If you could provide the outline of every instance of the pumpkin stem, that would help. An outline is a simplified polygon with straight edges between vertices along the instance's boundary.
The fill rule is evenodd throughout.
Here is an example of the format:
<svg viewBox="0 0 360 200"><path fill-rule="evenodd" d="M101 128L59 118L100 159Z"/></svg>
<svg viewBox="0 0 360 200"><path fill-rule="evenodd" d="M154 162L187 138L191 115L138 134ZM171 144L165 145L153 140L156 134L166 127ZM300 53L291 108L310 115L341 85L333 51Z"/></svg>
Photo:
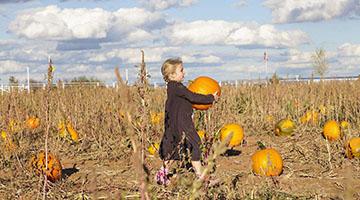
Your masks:
<svg viewBox="0 0 360 200"><path fill-rule="evenodd" d="M260 150L266 149L266 147L261 141L257 141L258 149L262 149Z"/></svg>

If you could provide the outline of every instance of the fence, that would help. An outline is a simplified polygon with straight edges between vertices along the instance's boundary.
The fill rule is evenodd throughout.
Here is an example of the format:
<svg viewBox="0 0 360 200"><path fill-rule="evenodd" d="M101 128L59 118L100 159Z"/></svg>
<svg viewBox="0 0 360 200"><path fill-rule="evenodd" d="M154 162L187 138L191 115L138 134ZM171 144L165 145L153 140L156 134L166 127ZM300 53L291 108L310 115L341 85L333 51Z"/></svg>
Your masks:
<svg viewBox="0 0 360 200"><path fill-rule="evenodd" d="M304 78L300 77L292 78L279 78L279 82L287 83L298 82L305 82L310 83L311 81L315 82L319 82L320 80L327 81L348 81L355 80L359 79L359 76L343 76L341 77L325 77L321 79L320 77L310 77ZM30 93L34 89L46 89L46 83L28 83L27 85L23 84L17 85L10 85L0 84L0 90L1 94L8 93L15 91L20 92L26 92ZM52 88L55 87L64 89L70 87L82 86L89 87L97 87L114 88L118 88L117 82L112 82L108 84L103 83L99 82L71 82L67 83L63 82L61 83L53 84ZM238 85L242 85L247 84L245 85L268 84L270 79L246 79L242 80L220 81L219 84L222 85L228 85L237 87ZM159 84L155 82L150 84L153 88L161 87L165 86L164 82Z"/></svg>

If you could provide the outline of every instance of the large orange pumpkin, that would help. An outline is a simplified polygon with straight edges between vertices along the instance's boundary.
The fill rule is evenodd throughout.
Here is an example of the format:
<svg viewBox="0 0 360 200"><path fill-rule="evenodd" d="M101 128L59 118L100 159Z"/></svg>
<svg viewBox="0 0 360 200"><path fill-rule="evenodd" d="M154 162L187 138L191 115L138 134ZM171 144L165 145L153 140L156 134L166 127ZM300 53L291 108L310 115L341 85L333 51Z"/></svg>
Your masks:
<svg viewBox="0 0 360 200"><path fill-rule="evenodd" d="M32 116L33 117L29 117L26 121L26 125L31 129L36 129L40 124L40 119L36 117Z"/></svg>
<svg viewBox="0 0 360 200"><path fill-rule="evenodd" d="M346 143L346 156L351 159L351 158L356 157L360 157L360 137L356 137L351 139Z"/></svg>
<svg viewBox="0 0 360 200"><path fill-rule="evenodd" d="M240 145L242 142L244 137L244 133L243 129L240 125L232 123L230 124L226 124L225 127L224 125L220 131L220 140L223 141L228 137L228 135L232 134L232 136L229 142L228 146L230 147L234 147Z"/></svg>
<svg viewBox="0 0 360 200"><path fill-rule="evenodd" d="M62 173L62 167L59 159L52 154L53 153L48 152L48 165L46 170L46 158L45 153L44 151L40 151L37 155L33 155L30 160L30 165L31 167L34 171L36 175L40 175L45 173L49 181L54 182L61 179Z"/></svg>
<svg viewBox="0 0 360 200"><path fill-rule="evenodd" d="M210 94L214 94L216 91L219 96L220 96L221 92L221 89L217 81L209 77L204 76L200 76L191 82L188 87L189 90L195 93L206 95ZM193 104L193 108L200 110L206 110L210 108L212 104Z"/></svg>
<svg viewBox="0 0 360 200"><path fill-rule="evenodd" d="M260 150L259 150L255 152L252 156L252 169L254 173L258 175L269 176L276 176L280 175L283 169L283 161L281 156L280 153L276 150L272 148L268 148Z"/></svg>
<svg viewBox="0 0 360 200"><path fill-rule="evenodd" d="M323 128L323 133L324 137L328 139L330 141L334 141L340 138L341 137L341 133L339 124L334 120L330 120L326 122Z"/></svg>
<svg viewBox="0 0 360 200"><path fill-rule="evenodd" d="M281 119L275 126L275 134L279 136L291 135L293 132L295 128L295 123L290 119Z"/></svg>

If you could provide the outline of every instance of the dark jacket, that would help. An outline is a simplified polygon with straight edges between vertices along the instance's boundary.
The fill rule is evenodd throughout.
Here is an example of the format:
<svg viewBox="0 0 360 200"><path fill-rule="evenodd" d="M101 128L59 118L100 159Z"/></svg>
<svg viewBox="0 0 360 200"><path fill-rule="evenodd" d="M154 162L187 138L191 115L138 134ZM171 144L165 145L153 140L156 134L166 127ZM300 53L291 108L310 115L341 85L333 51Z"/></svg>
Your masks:
<svg viewBox="0 0 360 200"><path fill-rule="evenodd" d="M160 157L164 160L180 160L182 155L188 150L190 150L192 161L199 161L201 156L200 146L201 142L193 123L192 116L193 111L192 106L193 103L198 104L211 104L214 100L213 94L207 95L203 95L194 93L189 90L180 82L170 81L167 85L167 98L165 108L165 131L160 146Z"/></svg>

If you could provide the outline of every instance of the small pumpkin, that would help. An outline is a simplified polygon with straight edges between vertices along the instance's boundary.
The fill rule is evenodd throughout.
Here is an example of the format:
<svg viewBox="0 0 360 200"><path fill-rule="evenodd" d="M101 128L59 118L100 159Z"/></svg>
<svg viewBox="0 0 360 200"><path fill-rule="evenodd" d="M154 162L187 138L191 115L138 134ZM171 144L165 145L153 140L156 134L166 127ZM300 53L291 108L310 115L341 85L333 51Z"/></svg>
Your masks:
<svg viewBox="0 0 360 200"><path fill-rule="evenodd" d="M341 137L341 133L339 124L334 120L330 120L326 122L323 128L323 133L324 137L330 141L334 141L339 139Z"/></svg>
<svg viewBox="0 0 360 200"><path fill-rule="evenodd" d="M8 135L5 131L1 131L1 138L2 138L4 142L5 148L7 151L12 152L16 150L17 148L17 146L13 141L11 137L11 136Z"/></svg>
<svg viewBox="0 0 360 200"><path fill-rule="evenodd" d="M204 130L201 130L197 131L197 133L199 136L201 140L203 140L205 136L205 134L206 134Z"/></svg>
<svg viewBox="0 0 360 200"><path fill-rule="evenodd" d="M346 144L346 148L345 146L346 152L346 156L350 159L356 157L360 157L360 137L354 137L356 138L351 138Z"/></svg>
<svg viewBox="0 0 360 200"><path fill-rule="evenodd" d="M71 122L68 122L66 126L66 128L68 132L71 137L72 141L77 142L75 143L79 142L79 137L77 131L75 131Z"/></svg>
<svg viewBox="0 0 360 200"><path fill-rule="evenodd" d="M153 143L148 147L148 151L150 155L154 155L158 152L160 147L159 143Z"/></svg>
<svg viewBox="0 0 360 200"><path fill-rule="evenodd" d="M59 135L62 139L63 138L67 139L76 143L79 142L79 137L77 132L73 127L72 123L70 121L65 124L65 122L63 121L59 121L58 126Z"/></svg>
<svg viewBox="0 0 360 200"><path fill-rule="evenodd" d="M153 125L157 125L161 123L163 119L164 115L164 113L162 112L151 112L150 114L151 122Z"/></svg>
<svg viewBox="0 0 360 200"><path fill-rule="evenodd" d="M36 175L46 174L48 180L52 182L54 182L60 180L62 175L62 167L59 159L53 154L49 152L48 153L48 161L47 159L48 165L46 169L46 156L44 151L40 151L37 155L32 155L32 156L30 160L30 167L32 168Z"/></svg>
<svg viewBox="0 0 360 200"><path fill-rule="evenodd" d="M290 119L282 119L275 125L275 129L274 131L276 135L280 136L291 135L293 132L295 128L295 123Z"/></svg>
<svg viewBox="0 0 360 200"><path fill-rule="evenodd" d="M319 113L315 111L311 110L313 111L307 111L300 119L301 123L309 123L309 122L313 124L317 124L318 122L319 117Z"/></svg>
<svg viewBox="0 0 360 200"><path fill-rule="evenodd" d="M350 127L350 126L349 122L345 121L341 121L340 125L342 129L346 129Z"/></svg>
<svg viewBox="0 0 360 200"><path fill-rule="evenodd" d="M26 121L26 124L28 128L33 129L37 129L35 128L39 127L40 123L40 119L34 116L29 117Z"/></svg>
<svg viewBox="0 0 360 200"><path fill-rule="evenodd" d="M252 161L252 170L255 174L265 176L278 176L282 173L283 169L283 161L281 156L279 152L276 150L272 148L264 148L266 149L261 149L256 151L251 157Z"/></svg>
<svg viewBox="0 0 360 200"><path fill-rule="evenodd" d="M217 81L209 77L204 76L200 76L194 80L189 84L188 89L193 92L199 94L207 95L217 93L220 97L221 91L221 89ZM193 104L193 108L197 109L198 110L205 110L209 109L212 105L213 104Z"/></svg>
<svg viewBox="0 0 360 200"><path fill-rule="evenodd" d="M238 146L242 143L244 136L244 132L243 128L239 125L234 123L232 123L224 125L220 131L220 140L223 141L231 134L232 134L232 136L229 142L228 147L233 147Z"/></svg>

